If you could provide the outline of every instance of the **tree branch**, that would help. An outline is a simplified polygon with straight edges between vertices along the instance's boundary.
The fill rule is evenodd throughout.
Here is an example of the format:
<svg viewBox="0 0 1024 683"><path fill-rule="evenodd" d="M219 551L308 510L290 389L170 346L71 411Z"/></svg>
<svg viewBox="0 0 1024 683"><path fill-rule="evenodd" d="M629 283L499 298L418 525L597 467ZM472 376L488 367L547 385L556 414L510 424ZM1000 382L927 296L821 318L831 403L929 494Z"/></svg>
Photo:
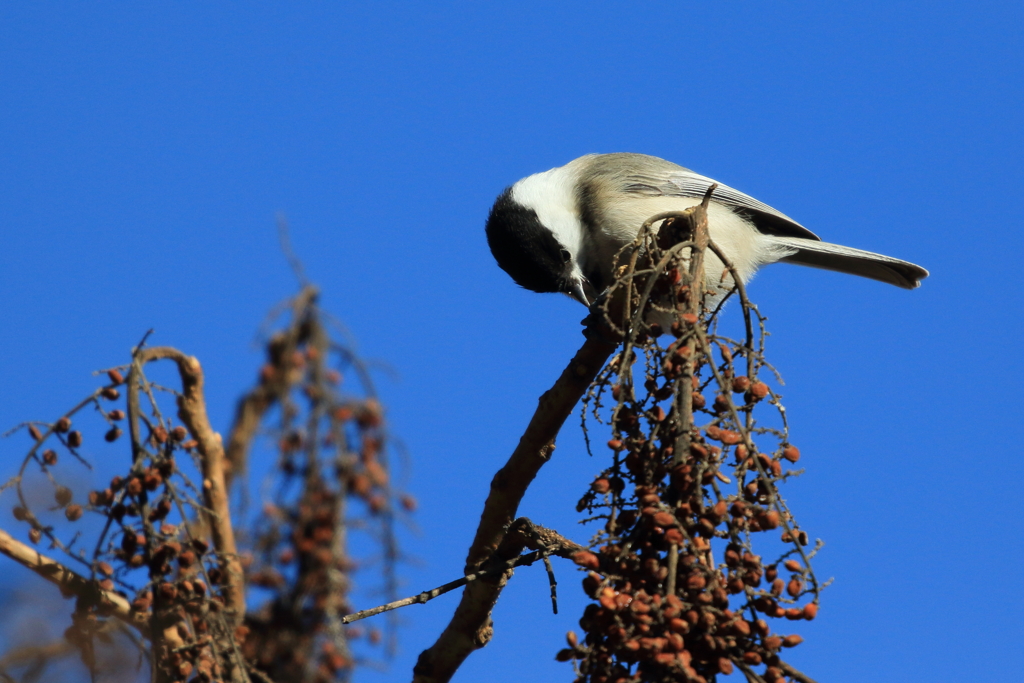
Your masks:
<svg viewBox="0 0 1024 683"><path fill-rule="evenodd" d="M35 549L11 537L7 532L0 530L0 552L33 571L43 578L59 587L64 594L72 594L88 602L93 602L101 607L101 612L106 614L134 627L144 636L148 636L148 614L133 611L127 599L115 592L101 589L97 583L78 574L55 560L44 555Z"/></svg>
<svg viewBox="0 0 1024 683"><path fill-rule="evenodd" d="M590 327L589 337L552 387L540 399L538 407L512 455L494 477L477 532L468 554L465 574L474 573L486 561L495 554L516 514L522 497L542 466L550 459L556 437L563 423L616 347ZM468 583L452 620L432 647L422 652L414 669L414 682L419 683L441 683L448 680L472 651L486 645L493 633L490 613L508 578L503 574L497 581L475 581Z"/></svg>
<svg viewBox="0 0 1024 683"><path fill-rule="evenodd" d="M222 589L232 626L240 624L245 614L244 578L235 540L225 482L224 463L224 450L221 436L212 429L207 413L203 391L204 377L199 360L171 347L151 347L140 351L137 360L140 366L153 360L168 359L176 363L182 383L182 393L178 400L178 415L198 444L203 477L204 504L214 513L210 517L210 530L214 546L220 558L225 579Z"/></svg>
<svg viewBox="0 0 1024 683"><path fill-rule="evenodd" d="M816 683L816 681L793 667L784 661L779 661L778 665L787 675L800 683Z"/></svg>

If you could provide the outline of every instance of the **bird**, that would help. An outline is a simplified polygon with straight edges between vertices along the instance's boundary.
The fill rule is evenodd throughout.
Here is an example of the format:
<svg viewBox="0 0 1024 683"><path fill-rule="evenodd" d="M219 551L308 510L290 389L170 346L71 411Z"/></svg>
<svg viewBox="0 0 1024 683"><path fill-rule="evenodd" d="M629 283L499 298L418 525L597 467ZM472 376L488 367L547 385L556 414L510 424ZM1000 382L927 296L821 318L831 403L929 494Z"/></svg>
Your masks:
<svg viewBox="0 0 1024 683"><path fill-rule="evenodd" d="M521 287L538 293L560 292L589 307L613 281L617 252L635 239L644 222L658 213L681 210L697 205L716 181L656 156L633 153L586 154L565 165L521 179L501 192L492 206L485 227L488 245L499 266ZM865 277L908 289L917 288L929 272L920 266L896 258L822 241L817 235L783 213L743 193L718 182L707 210L709 236L729 259L745 285L761 266L781 261ZM710 250L704 257L707 284L726 268Z"/></svg>

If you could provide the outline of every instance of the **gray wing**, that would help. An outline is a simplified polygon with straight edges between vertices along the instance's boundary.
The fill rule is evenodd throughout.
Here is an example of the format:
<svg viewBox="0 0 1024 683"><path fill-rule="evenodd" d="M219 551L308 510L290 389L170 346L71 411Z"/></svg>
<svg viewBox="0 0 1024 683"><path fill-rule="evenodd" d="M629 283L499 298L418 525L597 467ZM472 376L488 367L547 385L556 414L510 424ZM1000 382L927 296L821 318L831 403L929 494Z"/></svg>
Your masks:
<svg viewBox="0 0 1024 683"><path fill-rule="evenodd" d="M626 172L619 174L619 187L623 192L651 196L703 197L709 187L717 181L656 157L630 154L630 163L619 166L630 168ZM713 201L733 207L739 212L749 217L758 229L765 234L821 241L819 237L789 217L773 208L735 189L719 183L712 197Z"/></svg>

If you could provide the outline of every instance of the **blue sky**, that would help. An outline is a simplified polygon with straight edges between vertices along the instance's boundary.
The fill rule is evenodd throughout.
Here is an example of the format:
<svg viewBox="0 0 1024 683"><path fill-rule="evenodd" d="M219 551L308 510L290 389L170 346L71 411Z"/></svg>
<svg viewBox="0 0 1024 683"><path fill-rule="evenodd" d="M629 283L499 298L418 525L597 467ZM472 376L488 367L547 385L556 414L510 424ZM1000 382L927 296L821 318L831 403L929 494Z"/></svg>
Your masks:
<svg viewBox="0 0 1024 683"><path fill-rule="evenodd" d="M1014 348L1021 334L1022 79L1024 10L1016 3L385 3L179 3L0 4L0 387L0 428L57 414L92 388L91 370L120 363L145 331L202 359L215 426L227 430L235 399L252 381L261 358L250 342L268 308L295 291L295 280L277 246L274 215L284 211L308 275L323 288L323 305L345 322L365 355L388 363L395 373L379 377L391 423L412 456L408 485L421 501L418 535L407 534L406 593L433 587L458 575L492 475L514 446L536 402L579 345L582 308L567 298L521 291L492 263L482 225L496 193L514 180L590 152L638 151L668 158L752 194L830 240L922 263L933 275L914 293L842 275L779 265L759 273L749 292L770 320L770 357L786 378L785 401L807 473L786 492L805 529L827 541L817 571L836 580L791 660L820 681L1002 680L1024 632L1019 590L1023 527L1019 513L1022 361ZM497 607L495 641L468 661L456 680L572 680L569 668L552 660L584 604L574 569L560 566L562 614L551 616L545 577L539 568L520 570ZM570 425L520 511L583 542L590 532L576 525L575 501L602 465L584 454L578 428ZM406 680L417 653L435 639L455 606L455 595L405 610L400 654L385 673L364 672L361 681ZM0 465L6 478L24 444L0 440Z"/></svg>

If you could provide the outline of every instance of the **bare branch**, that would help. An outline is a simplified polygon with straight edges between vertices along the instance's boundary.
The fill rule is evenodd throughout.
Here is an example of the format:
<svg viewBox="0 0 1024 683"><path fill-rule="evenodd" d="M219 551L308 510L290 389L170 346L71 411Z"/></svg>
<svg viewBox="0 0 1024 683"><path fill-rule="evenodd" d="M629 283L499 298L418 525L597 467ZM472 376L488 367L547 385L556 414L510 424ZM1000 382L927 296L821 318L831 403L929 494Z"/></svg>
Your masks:
<svg viewBox="0 0 1024 683"><path fill-rule="evenodd" d="M78 574L55 560L44 555L33 548L11 537L7 532L0 530L0 552L33 571L43 578L59 587L64 594L74 595L88 602L95 602L104 613L134 627L143 635L148 635L148 615L133 611L127 599L112 591L101 589L96 581L90 580Z"/></svg>
<svg viewBox="0 0 1024 683"><path fill-rule="evenodd" d="M231 518L224 473L224 450L221 436L210 425L203 392L204 378L199 360L171 347L153 347L139 351L136 362L141 366L153 360L168 359L176 363L182 383L182 393L178 400L179 416L197 442L204 479L202 487L206 507L211 510L210 529L214 545L220 557L225 578L222 588L233 625L241 624L245 614L244 578L238 555Z"/></svg>
<svg viewBox="0 0 1024 683"><path fill-rule="evenodd" d="M567 366L551 389L541 396L538 407L512 455L494 477L477 532L467 558L467 574L471 573L495 553L505 534L505 530L515 517L520 501L542 466L550 459L556 437L563 423L615 348L615 344L604 339L591 327L590 336ZM448 681L468 655L488 642L492 633L490 613L506 581L504 577L495 582L478 581L468 584L453 618L435 644L421 654L414 669L414 681L421 683Z"/></svg>
<svg viewBox="0 0 1024 683"><path fill-rule="evenodd" d="M790 677L801 683L818 683L813 679L785 662L780 660L777 666L781 669Z"/></svg>

